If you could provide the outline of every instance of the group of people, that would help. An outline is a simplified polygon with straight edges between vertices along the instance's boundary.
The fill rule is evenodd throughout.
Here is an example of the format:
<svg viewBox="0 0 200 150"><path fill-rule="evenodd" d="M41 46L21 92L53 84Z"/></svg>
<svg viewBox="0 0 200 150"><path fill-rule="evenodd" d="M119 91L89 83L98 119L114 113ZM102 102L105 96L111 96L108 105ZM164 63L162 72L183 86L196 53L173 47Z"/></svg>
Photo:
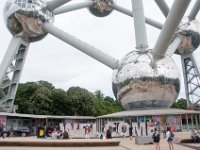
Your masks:
<svg viewBox="0 0 200 150"><path fill-rule="evenodd" d="M52 133L52 138L55 139L69 139L69 135L67 131L66 130L62 131L58 130L55 129Z"/></svg>
<svg viewBox="0 0 200 150"><path fill-rule="evenodd" d="M194 143L200 143L200 131L195 130L193 129L191 133L191 138L192 138Z"/></svg>
<svg viewBox="0 0 200 150"><path fill-rule="evenodd" d="M174 150L173 141L174 135L170 127L167 127L167 129L166 136L169 147L169 150ZM154 142L156 146L156 150L160 150L160 133L157 128L155 128L152 136Z"/></svg>

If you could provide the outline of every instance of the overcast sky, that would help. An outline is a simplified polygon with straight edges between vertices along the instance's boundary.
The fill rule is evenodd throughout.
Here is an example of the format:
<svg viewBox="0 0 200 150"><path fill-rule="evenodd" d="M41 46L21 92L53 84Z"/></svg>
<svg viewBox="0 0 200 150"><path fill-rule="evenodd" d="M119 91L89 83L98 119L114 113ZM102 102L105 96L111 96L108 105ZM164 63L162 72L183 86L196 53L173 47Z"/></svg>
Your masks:
<svg viewBox="0 0 200 150"><path fill-rule="evenodd" d="M112 70L106 66L89 57L78 50L49 34L47 37L38 42L31 43L21 78L20 82L34 81L45 80L53 84L57 88L61 88L65 90L72 86L79 86L87 89L92 92L96 90L100 90L107 96L114 97L112 90ZM121 60L126 54L135 49L134 25L132 18L116 11L113 11L109 16L102 18L95 17L86 9L79 10L60 15L55 16L55 25L65 31L110 55L117 59ZM3 10L6 0L0 0L0 63L11 39L11 35L5 26L3 16ZM153 0L143 0L145 12L145 15L150 18L158 21L164 24L165 18ZM146 24L149 49L153 47L161 30L159 30ZM131 0L115 0L116 3L131 10ZM180 79L182 80L181 91L178 97L185 97L185 94L183 86L183 78ZM176 61L177 65L181 66L179 56L173 56L174 60ZM81 2L85 0L75 0L66 4ZM171 7L173 0L167 0L169 7ZM189 11L194 4L194 0L193 0L188 9ZM181 67L179 67L181 74L182 72ZM196 19L199 19L199 14ZM189 14L187 10L186 15ZM199 54L198 51L194 53Z"/></svg>

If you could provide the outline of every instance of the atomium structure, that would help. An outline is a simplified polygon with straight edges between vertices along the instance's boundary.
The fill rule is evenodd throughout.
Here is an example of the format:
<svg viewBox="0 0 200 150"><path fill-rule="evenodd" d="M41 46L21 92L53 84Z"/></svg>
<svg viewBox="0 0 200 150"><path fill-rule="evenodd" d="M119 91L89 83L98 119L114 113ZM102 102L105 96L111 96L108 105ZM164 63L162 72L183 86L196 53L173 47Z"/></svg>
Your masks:
<svg viewBox="0 0 200 150"><path fill-rule="evenodd" d="M113 75L112 82L113 92L117 99L126 110L133 109L140 109L169 108L176 99L180 90L180 74L179 69L173 59L171 58L173 54L180 55L182 61L184 81L185 85L186 97L188 101L188 107L195 109L200 103L200 74L193 56L193 52L199 47L200 39L200 26L198 22L195 18L200 8L200 1L197 0L191 11L187 17L183 17L191 1L192 0L175 0L171 8L169 8L164 0L154 0L166 18L164 25L144 16L143 5L142 0L131 0L132 4L132 11L118 5L112 0L88 0L70 5L70 0L8 0L4 9L4 14L6 25L13 37L0 66L0 111L13 112L14 108L14 101L18 85L25 61L28 48L30 43L38 41L44 38L48 33L54 36L107 66L113 70ZM128 16L133 17L135 32L136 46L134 50L124 56L120 61L112 57L98 49L88 44L60 29L53 25L56 15L76 10L86 8L95 16L100 17L106 17L114 11L118 11ZM149 48L148 46L145 23L161 30L158 38L155 43L155 47Z"/></svg>

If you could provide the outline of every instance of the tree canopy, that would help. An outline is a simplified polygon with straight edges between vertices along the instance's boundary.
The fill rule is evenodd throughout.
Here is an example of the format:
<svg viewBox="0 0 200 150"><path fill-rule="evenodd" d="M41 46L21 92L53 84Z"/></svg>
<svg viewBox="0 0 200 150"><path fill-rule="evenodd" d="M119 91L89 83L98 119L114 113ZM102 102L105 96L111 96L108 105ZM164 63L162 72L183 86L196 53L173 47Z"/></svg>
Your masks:
<svg viewBox="0 0 200 150"><path fill-rule="evenodd" d="M171 108L185 109L187 109L187 100L183 98L181 98L179 99L172 104Z"/></svg>
<svg viewBox="0 0 200 150"><path fill-rule="evenodd" d="M102 91L98 90L93 93L84 88L78 87L71 87L66 91L62 89L56 89L52 84L47 81L39 81L35 82L28 82L19 84L18 90L16 96L15 105L18 105L17 113L25 113L41 115L68 115L91 116L98 116L116 112L124 110L119 103L111 97L104 95Z"/></svg>

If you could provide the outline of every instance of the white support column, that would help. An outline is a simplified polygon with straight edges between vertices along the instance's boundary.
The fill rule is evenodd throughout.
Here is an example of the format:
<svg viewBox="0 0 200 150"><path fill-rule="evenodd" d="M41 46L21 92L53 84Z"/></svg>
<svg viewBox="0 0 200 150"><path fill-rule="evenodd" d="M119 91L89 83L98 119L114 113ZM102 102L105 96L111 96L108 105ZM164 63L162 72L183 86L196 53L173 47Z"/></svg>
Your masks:
<svg viewBox="0 0 200 150"><path fill-rule="evenodd" d="M187 101L187 108L193 108L199 103L200 99L200 94L199 96L200 89L199 78L200 80L199 68L197 66L198 63L195 62L198 62L194 60L193 55L189 54L187 55L181 55L182 65L183 74L185 86L185 90ZM189 103L189 101L191 102L193 103Z"/></svg>
<svg viewBox="0 0 200 150"><path fill-rule="evenodd" d="M194 20L195 19L198 12L199 12L200 6L200 0L196 0L196 1L188 17L189 17L190 20Z"/></svg>
<svg viewBox="0 0 200 150"><path fill-rule="evenodd" d="M119 66L119 61L116 59L112 57L105 53L104 53L96 48L82 41L58 28L50 24L46 23L43 25L43 29L47 32L53 35L61 40L78 49L82 52L97 60L107 66L112 69L117 69Z"/></svg>
<svg viewBox="0 0 200 150"><path fill-rule="evenodd" d="M192 62L196 69L197 73L200 79L200 71L199 68L200 70L199 66L200 67L199 63L196 62L198 62L194 56L194 54L193 52L190 56Z"/></svg>
<svg viewBox="0 0 200 150"><path fill-rule="evenodd" d="M19 38L13 37L4 56L0 66L0 84L1 84L5 76L7 70L11 64L12 60L13 62L14 57L16 54L19 48L20 44L26 42L23 39Z"/></svg>
<svg viewBox="0 0 200 150"><path fill-rule="evenodd" d="M192 129L194 129L194 125L193 114L191 114L190 117L191 117Z"/></svg>
<svg viewBox="0 0 200 150"><path fill-rule="evenodd" d="M188 119L188 115L186 113L186 121L187 127L187 131L189 131L189 126Z"/></svg>
<svg viewBox="0 0 200 150"><path fill-rule="evenodd" d="M18 50L18 52L15 56L15 61L16 59L15 66L15 71L13 73L12 80L11 78L11 83L8 89L8 97L7 101L10 100L11 102L11 106L15 105L14 104L14 101L18 86L22 73L25 62L27 55L29 44L30 43L22 44L21 44Z"/></svg>
<svg viewBox="0 0 200 150"><path fill-rule="evenodd" d="M102 118L100 118L100 132L104 132L102 130Z"/></svg>
<svg viewBox="0 0 200 150"><path fill-rule="evenodd" d="M189 101L189 93L186 91L189 91L187 84L186 70L185 65L185 58L189 56L186 55L181 55L182 70L183 72L184 84L185 86L184 85L185 88L186 96L187 106L187 110L190 106Z"/></svg>
<svg viewBox="0 0 200 150"><path fill-rule="evenodd" d="M180 23L185 12L188 6L189 6L190 0L175 0L174 3L166 20L162 30L157 40L154 48L152 52L153 52L154 60L159 59L164 57L168 47L174 35L177 28Z"/></svg>
<svg viewBox="0 0 200 150"><path fill-rule="evenodd" d="M99 123L98 128L100 134L101 131L100 126L101 128L100 122L100 118L98 118L98 125Z"/></svg>
<svg viewBox="0 0 200 150"><path fill-rule="evenodd" d="M2 111L9 112L13 112L14 110L14 101L18 86L21 76L24 64L26 57L27 51L29 46L29 42L27 42L20 38L14 37L13 37L10 43L2 62L0 68L0 79L1 89L2 91L6 91L6 93L4 93L4 97L1 98L0 105L0 109L2 109ZM12 73L10 78L3 84L2 83L7 75L8 71ZM9 68L11 66L12 66L12 70L10 71ZM14 64L12 63L13 61L14 63Z"/></svg>
<svg viewBox="0 0 200 150"><path fill-rule="evenodd" d="M183 128L182 119L182 114L180 115L181 127L181 132L183 132Z"/></svg>
<svg viewBox="0 0 200 150"><path fill-rule="evenodd" d="M179 46L181 44L182 40L181 36L176 36L176 37L170 45L167 50L166 54L170 57L173 55Z"/></svg>
<svg viewBox="0 0 200 150"><path fill-rule="evenodd" d="M155 1L159 7L165 17L167 17L170 10L168 6L165 1L166 0L155 0Z"/></svg>
<svg viewBox="0 0 200 150"><path fill-rule="evenodd" d="M58 15L64 13L76 10L88 7L92 5L94 3L91 1L87 1L85 2L79 3L66 6L63 6L58 8L54 10L54 15Z"/></svg>
<svg viewBox="0 0 200 150"><path fill-rule="evenodd" d="M199 130L199 126L198 121L197 114L195 114L195 119L196 125L196 129Z"/></svg>
<svg viewBox="0 0 200 150"><path fill-rule="evenodd" d="M147 24L157 28L158 29L162 29L163 28L163 24L154 20L151 19L147 17L145 17L145 21Z"/></svg>
<svg viewBox="0 0 200 150"><path fill-rule="evenodd" d="M112 8L122 13L131 17L133 17L133 12L127 9L117 5L118 4L113 4L112 6L114 7ZM163 25L162 23L161 25L161 23L146 17L145 18L145 22L150 25L159 29L162 29Z"/></svg>
<svg viewBox="0 0 200 150"><path fill-rule="evenodd" d="M98 119L97 117L96 120L96 131L99 132Z"/></svg>
<svg viewBox="0 0 200 150"><path fill-rule="evenodd" d="M145 21L144 13L143 9L143 5L142 0L132 0L132 5L133 15L135 31L136 44L136 48L142 50L144 50L148 48L146 32Z"/></svg>
<svg viewBox="0 0 200 150"><path fill-rule="evenodd" d="M146 137L148 134L147 127L146 116L144 116L145 130L144 128L145 132Z"/></svg>
<svg viewBox="0 0 200 150"><path fill-rule="evenodd" d="M65 4L66 3L67 3L72 0L50 0L52 1L48 1L47 5L53 10Z"/></svg>
<svg viewBox="0 0 200 150"><path fill-rule="evenodd" d="M100 122L98 117L98 132L100 132Z"/></svg>

